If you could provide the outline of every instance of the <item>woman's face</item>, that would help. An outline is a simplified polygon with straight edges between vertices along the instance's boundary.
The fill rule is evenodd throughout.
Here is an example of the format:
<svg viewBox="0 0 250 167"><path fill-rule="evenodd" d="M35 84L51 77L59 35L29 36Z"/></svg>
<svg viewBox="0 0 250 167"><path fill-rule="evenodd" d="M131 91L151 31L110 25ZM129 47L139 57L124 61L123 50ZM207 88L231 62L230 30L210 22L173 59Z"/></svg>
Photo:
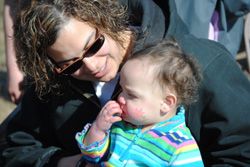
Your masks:
<svg viewBox="0 0 250 167"><path fill-rule="evenodd" d="M48 48L48 53L51 58L61 67L65 66L74 59L82 56L85 52L88 47L92 45L95 40L97 31L92 27L85 23L72 18L67 24L63 26L59 32L57 39L53 45ZM125 56L124 49L115 41L110 37L103 33L105 39L104 43L98 52L92 56L86 57L82 60L83 64L78 70L71 74L74 78L82 80L95 81L102 81L106 82L109 81L115 77L119 68L119 67Z"/></svg>

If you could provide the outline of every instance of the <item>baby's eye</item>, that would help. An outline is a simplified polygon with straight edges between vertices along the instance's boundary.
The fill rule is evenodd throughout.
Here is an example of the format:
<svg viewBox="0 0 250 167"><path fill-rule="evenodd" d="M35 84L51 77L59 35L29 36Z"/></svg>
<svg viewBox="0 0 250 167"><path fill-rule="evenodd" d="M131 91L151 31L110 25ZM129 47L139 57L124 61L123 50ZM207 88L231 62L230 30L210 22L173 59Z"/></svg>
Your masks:
<svg viewBox="0 0 250 167"><path fill-rule="evenodd" d="M127 94L129 98L133 98L133 99L138 97L134 94L129 93Z"/></svg>

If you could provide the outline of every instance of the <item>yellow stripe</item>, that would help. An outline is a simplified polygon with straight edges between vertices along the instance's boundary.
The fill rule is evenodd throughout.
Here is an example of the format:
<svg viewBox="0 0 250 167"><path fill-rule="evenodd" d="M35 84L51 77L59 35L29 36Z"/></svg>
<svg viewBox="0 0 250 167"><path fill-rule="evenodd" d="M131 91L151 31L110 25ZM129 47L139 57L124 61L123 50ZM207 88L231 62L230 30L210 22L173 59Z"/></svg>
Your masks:
<svg viewBox="0 0 250 167"><path fill-rule="evenodd" d="M188 145L180 148L176 150L178 151L175 152L175 154L178 154L182 152L187 152L191 150L197 150L198 148L196 144L191 144L193 145Z"/></svg>

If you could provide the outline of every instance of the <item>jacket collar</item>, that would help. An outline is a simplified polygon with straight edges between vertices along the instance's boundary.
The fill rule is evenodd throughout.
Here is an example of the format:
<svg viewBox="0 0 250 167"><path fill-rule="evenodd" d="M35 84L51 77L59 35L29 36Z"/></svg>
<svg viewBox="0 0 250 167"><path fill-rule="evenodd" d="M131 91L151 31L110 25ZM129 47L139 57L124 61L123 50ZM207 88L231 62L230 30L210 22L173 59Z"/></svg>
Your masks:
<svg viewBox="0 0 250 167"><path fill-rule="evenodd" d="M73 90L79 94L84 98L90 101L100 108L101 108L101 105L97 96L96 95L94 87L92 83L93 82L87 81L83 81L75 79L72 77L70 77L69 81L68 79L69 85ZM119 82L117 82L115 89L111 97L112 100L117 99L118 96L122 90L119 84Z"/></svg>

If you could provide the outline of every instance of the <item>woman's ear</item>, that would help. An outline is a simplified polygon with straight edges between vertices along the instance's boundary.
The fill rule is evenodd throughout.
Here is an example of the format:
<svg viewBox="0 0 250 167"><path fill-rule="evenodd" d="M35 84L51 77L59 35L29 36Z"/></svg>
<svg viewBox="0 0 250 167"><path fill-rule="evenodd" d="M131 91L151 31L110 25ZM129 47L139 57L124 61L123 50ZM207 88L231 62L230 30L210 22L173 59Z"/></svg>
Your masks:
<svg viewBox="0 0 250 167"><path fill-rule="evenodd" d="M164 114L168 113L170 111L174 108L176 107L177 99L175 95L173 94L168 94L163 101L161 105L161 113Z"/></svg>

